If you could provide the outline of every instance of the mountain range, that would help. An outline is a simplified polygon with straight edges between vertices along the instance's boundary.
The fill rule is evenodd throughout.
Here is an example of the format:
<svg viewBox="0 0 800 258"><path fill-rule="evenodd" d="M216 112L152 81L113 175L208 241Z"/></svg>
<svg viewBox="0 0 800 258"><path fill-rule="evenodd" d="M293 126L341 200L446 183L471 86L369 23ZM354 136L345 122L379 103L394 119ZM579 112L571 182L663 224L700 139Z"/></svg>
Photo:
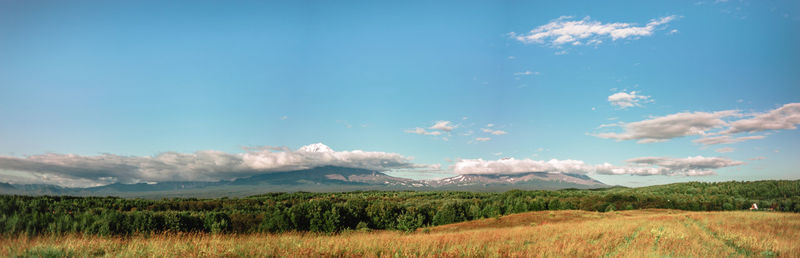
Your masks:
<svg viewBox="0 0 800 258"><path fill-rule="evenodd" d="M16 184L0 183L0 194L45 195L106 196L154 198L173 197L197 197L206 198L226 196L245 196L273 192L334 192L368 190L415 190L504 191L516 189L525 190L551 190L569 188L587 189L608 187L608 185L582 174L535 172L512 174L467 174L435 180L415 180L390 176L382 172L364 169L329 166L291 171L266 173L228 181L208 182L197 182L193 181L128 184L117 183L101 186L85 188L73 188L42 184Z"/></svg>

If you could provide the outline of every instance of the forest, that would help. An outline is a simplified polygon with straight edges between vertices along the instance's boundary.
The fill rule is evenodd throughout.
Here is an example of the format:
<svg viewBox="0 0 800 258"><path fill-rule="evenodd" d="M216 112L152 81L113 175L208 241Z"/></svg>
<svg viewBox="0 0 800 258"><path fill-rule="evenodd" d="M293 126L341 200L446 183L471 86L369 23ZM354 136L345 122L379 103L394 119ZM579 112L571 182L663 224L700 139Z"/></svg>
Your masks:
<svg viewBox="0 0 800 258"><path fill-rule="evenodd" d="M653 208L705 211L747 210L754 202L763 210L782 212L800 212L800 181L771 180L754 182L682 183L636 188L617 187L591 190L524 191L516 190L500 193L442 191L428 192L400 191L363 191L339 193L271 193L241 198L223 198L209 199L181 198L154 200L106 197L34 196L0 196L0 234L33 236L50 234L135 235L169 232L241 233L303 231L333 233L350 230L366 231L375 229L411 232L419 228L530 211L551 210L579 210L603 212Z"/></svg>

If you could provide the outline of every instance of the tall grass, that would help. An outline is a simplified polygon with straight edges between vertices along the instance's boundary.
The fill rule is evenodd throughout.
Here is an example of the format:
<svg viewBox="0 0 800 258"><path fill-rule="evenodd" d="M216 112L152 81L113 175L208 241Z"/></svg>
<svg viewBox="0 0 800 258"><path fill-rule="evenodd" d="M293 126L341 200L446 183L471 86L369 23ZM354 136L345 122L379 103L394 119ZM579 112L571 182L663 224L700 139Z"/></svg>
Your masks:
<svg viewBox="0 0 800 258"><path fill-rule="evenodd" d="M526 213L424 229L411 233L392 231L377 231L369 232L351 231L333 235L309 233L259 234L236 235L232 234L164 234L128 237L106 237L74 235L30 237L22 236L7 236L0 239L0 256L120 256L124 257L159 256L284 256L295 257L318 256L355 256L378 257L401 256L480 256L484 257L513 256L691 256L698 257L721 256L777 256L800 257L800 214L753 212L691 212L667 210L642 210L600 213L580 211L547 211Z"/></svg>

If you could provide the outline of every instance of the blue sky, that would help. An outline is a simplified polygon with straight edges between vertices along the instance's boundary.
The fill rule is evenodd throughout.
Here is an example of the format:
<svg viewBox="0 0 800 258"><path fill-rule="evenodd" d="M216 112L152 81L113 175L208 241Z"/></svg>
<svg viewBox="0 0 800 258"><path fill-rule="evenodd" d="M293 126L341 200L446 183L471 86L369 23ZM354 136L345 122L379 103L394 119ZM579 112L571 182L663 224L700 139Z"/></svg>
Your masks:
<svg viewBox="0 0 800 258"><path fill-rule="evenodd" d="M0 153L6 161L50 153L91 157L106 153L125 157L154 156L164 152L190 153L205 150L244 154L243 146L285 146L292 150L319 141L338 151L359 150L400 154L419 166L440 164L439 169L391 169L391 174L416 178L443 177L459 173L453 166L461 160L495 161L512 156L516 160L579 160L586 164L643 165L631 160L643 157L678 159L698 156L725 159L722 166L687 165L691 169L713 171L715 175L689 176L684 172L648 176L587 172L604 183L635 186L697 180L706 181L781 179L799 179L800 136L797 107L785 105L800 102L800 3L793 1L565 1L551 2L485 1L353 2L291 1L282 2L148 1L0 1ZM683 113L690 118L655 125L695 124L698 114L724 111L735 113L710 117L717 122L658 137L661 141L645 143L625 132L627 124ZM13 181L20 173L46 174L52 172L0 165L0 181ZM733 143L704 145L697 139L717 137L761 137ZM439 121L449 121L450 131L431 128ZM731 133L736 121L747 130ZM611 102L608 97L620 93L621 102ZM438 135L410 133L418 128ZM647 166L678 168L651 162Z"/></svg>

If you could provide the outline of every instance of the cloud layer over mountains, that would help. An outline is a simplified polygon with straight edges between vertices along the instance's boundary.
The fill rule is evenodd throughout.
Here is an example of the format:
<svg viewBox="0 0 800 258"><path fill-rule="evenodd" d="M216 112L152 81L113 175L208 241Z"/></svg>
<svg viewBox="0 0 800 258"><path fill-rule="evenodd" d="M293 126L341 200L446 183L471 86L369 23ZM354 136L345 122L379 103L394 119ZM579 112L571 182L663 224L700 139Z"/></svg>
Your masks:
<svg viewBox="0 0 800 258"><path fill-rule="evenodd" d="M685 158L651 157L644 157L627 160L629 164L625 166L617 166L607 163L596 165L590 165L578 160L561 160L553 159L549 161L540 161L528 159L519 160L512 158L506 158L498 160L468 159L459 160L452 168L456 174L515 174L531 172L572 173L582 174L593 173L611 175L674 175L697 176L715 174L714 169L741 165L745 163L720 157L709 157L697 156Z"/></svg>
<svg viewBox="0 0 800 258"><path fill-rule="evenodd" d="M110 154L91 156L68 154L47 154L24 157L0 156L0 172L7 171L13 172L2 176L23 183L43 183L67 186L92 186L113 183L131 183L177 181L220 181L278 171L289 171L324 166L338 166L383 171L400 168L416 168L409 158L396 153L355 151L334 151L320 143L304 146L295 151L284 148L267 147L247 149L247 153L229 153L218 151L200 151L193 153L166 152L153 156L125 156Z"/></svg>

